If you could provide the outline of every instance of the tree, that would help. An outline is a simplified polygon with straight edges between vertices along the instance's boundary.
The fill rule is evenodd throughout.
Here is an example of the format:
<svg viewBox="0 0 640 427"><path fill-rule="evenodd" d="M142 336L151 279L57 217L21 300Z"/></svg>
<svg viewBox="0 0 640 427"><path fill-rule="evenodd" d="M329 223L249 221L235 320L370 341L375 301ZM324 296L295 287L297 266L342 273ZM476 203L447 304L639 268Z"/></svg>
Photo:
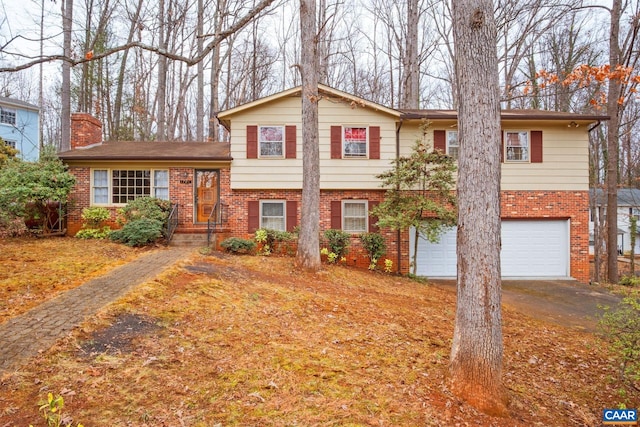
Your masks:
<svg viewBox="0 0 640 427"><path fill-rule="evenodd" d="M6 142L0 137L0 168L13 158L15 158L19 151L6 144Z"/></svg>
<svg viewBox="0 0 640 427"><path fill-rule="evenodd" d="M417 141L409 156L400 157L394 160L392 169L377 176L387 190L384 200L372 210L372 214L378 217L378 227L396 230L404 230L414 226L415 234L412 267L415 275L417 266L416 260L418 240L421 234L432 242L437 242L443 230L456 224L456 198L453 189L454 185L455 159L437 150L429 150L422 141Z"/></svg>
<svg viewBox="0 0 640 427"><path fill-rule="evenodd" d="M457 283L457 304L450 367L452 392L485 413L506 414L506 395L502 382L502 356L500 242L501 231L500 208L500 146L501 140L496 28L493 12L493 2L489 0L457 0L452 4L458 108L459 169L458 180Z"/></svg>
<svg viewBox="0 0 640 427"><path fill-rule="evenodd" d="M68 171L66 166L53 153L55 149L51 146L47 146L41 156L40 161L33 163L15 159L10 160L5 166L0 169L0 211L4 215L9 215L15 217L21 217L26 213L27 204L31 203L38 212L49 213L45 206L49 201L66 203L75 183L75 177ZM45 226L50 223L45 217Z"/></svg>
<svg viewBox="0 0 640 427"><path fill-rule="evenodd" d="M311 270L317 270L321 267L319 236L320 188L319 153L318 118L318 104L319 100L318 85L318 74L319 64L317 51L318 47L318 40L316 28L316 7L315 0L300 0L301 52L301 60L300 69L302 76L302 129L303 151L303 179L301 217L301 224L297 254L297 260L302 267Z"/></svg>

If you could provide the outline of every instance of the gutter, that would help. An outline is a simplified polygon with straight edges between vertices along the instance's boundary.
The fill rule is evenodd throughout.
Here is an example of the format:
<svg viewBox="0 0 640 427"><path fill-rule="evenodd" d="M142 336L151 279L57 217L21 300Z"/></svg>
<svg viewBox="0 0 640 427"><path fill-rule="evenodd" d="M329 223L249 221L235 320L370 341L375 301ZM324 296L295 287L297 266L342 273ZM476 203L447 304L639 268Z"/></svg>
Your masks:
<svg viewBox="0 0 640 427"><path fill-rule="evenodd" d="M396 233L397 260L398 269L398 273L402 272L401 271L401 263L402 259L401 254L401 231L399 228ZM400 131L402 127L403 123L403 118L401 117L396 128L396 160L400 159L399 158L400 152Z"/></svg>

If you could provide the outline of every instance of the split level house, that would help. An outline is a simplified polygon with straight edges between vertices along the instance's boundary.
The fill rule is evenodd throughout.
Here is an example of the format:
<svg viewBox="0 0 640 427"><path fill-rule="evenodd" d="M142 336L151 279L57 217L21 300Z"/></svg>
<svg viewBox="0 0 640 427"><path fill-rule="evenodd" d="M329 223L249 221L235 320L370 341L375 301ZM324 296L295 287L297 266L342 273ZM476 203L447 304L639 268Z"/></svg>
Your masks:
<svg viewBox="0 0 640 427"><path fill-rule="evenodd" d="M213 218L218 243L228 236L250 237L260 227L292 231L300 222L303 170L301 124L301 88L297 87L218 113L218 119L231 135L228 143L126 142L102 142L100 122L86 114L74 114L72 121L72 149L60 155L77 179L68 221L68 231L72 234L82 227L81 210L89 206L104 206L114 210L133 198L146 195L167 199L179 206L178 233L204 233ZM504 277L535 278L539 277L572 278L586 282L589 278L589 243L588 132L608 117L527 110L502 112L503 149L501 189L502 243L502 273ZM377 175L392 168L392 161L398 156L408 155L417 140L424 141L430 149L441 149L456 158L458 148L456 111L443 110L399 110L385 107L322 85L319 104L320 194L320 230L341 229L354 235L346 265L368 265L357 238L360 233L376 230L385 236L387 248L386 258L392 260L394 269L403 273L409 272L414 249L411 230L377 230L376 221L368 212L386 196ZM431 277L456 277L456 234L455 227L445 232L437 244L420 238L417 247L417 274ZM478 182L478 191L482 191L483 182Z"/></svg>

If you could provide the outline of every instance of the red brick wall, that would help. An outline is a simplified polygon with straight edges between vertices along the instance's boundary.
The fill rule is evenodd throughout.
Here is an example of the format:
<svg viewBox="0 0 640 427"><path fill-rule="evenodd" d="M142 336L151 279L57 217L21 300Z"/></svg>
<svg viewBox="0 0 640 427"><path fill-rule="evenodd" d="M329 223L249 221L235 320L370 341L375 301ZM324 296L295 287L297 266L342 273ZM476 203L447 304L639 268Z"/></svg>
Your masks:
<svg viewBox="0 0 640 427"><path fill-rule="evenodd" d="M502 219L570 219L570 276L582 282L589 282L588 237L588 191L504 191L501 197ZM220 201L228 205L228 222L220 235L225 237L234 236L248 238L253 236L248 233L247 205L249 201L273 199L278 200L296 201L298 210L298 225L300 220L301 190L230 190L230 169L222 169L220 173ZM172 202L179 203L179 232L201 232L206 229L206 224L194 224L194 170L190 168L170 168L170 193ZM90 185L89 168L71 167L71 171L76 177L78 181L72 196L73 201L68 220L69 233L74 234L81 228L82 222L80 215L83 208L90 206ZM321 232L330 228L330 207L332 201L354 199L381 201L384 196L384 191L366 191L321 191L320 204L320 228ZM389 230L381 230L387 246L387 253L385 257L393 261L393 270L407 274L409 270L409 233L405 230L400 233ZM353 236L347 261L348 265L367 267L369 262L358 238ZM115 228L115 212L116 208L112 208L112 224ZM398 233L401 241L398 246ZM398 259L398 247L401 253Z"/></svg>
<svg viewBox="0 0 640 427"><path fill-rule="evenodd" d="M71 149L75 149L79 147L84 147L102 142L102 125L100 121L87 113L73 113L71 116L71 134L70 143Z"/></svg>

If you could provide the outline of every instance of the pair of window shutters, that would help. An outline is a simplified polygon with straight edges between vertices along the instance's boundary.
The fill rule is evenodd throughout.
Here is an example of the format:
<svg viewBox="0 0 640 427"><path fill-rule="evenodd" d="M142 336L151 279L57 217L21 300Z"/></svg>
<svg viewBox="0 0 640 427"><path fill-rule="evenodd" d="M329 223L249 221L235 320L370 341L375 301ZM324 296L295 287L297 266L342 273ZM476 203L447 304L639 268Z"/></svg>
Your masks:
<svg viewBox="0 0 640 427"><path fill-rule="evenodd" d="M530 131L530 163L542 163L543 159L543 144L542 131ZM434 130L434 148L446 152L446 131L442 130ZM501 162L504 162L504 139L501 145Z"/></svg>
<svg viewBox="0 0 640 427"><path fill-rule="evenodd" d="M247 149L247 158L258 158L258 125L249 125L246 127ZM296 130L296 125L289 125L285 127L285 158L290 159L296 159Z"/></svg>
<svg viewBox="0 0 640 427"><path fill-rule="evenodd" d="M260 228L260 201L248 201L248 233L253 233ZM292 232L297 225L297 201L286 201L286 228L288 232Z"/></svg>
<svg viewBox="0 0 640 427"><path fill-rule="evenodd" d="M342 159L342 142L343 144L342 126L331 126L330 137L331 155L331 159ZM369 147L369 159L380 159L380 126L369 126L369 137L368 141Z"/></svg>

